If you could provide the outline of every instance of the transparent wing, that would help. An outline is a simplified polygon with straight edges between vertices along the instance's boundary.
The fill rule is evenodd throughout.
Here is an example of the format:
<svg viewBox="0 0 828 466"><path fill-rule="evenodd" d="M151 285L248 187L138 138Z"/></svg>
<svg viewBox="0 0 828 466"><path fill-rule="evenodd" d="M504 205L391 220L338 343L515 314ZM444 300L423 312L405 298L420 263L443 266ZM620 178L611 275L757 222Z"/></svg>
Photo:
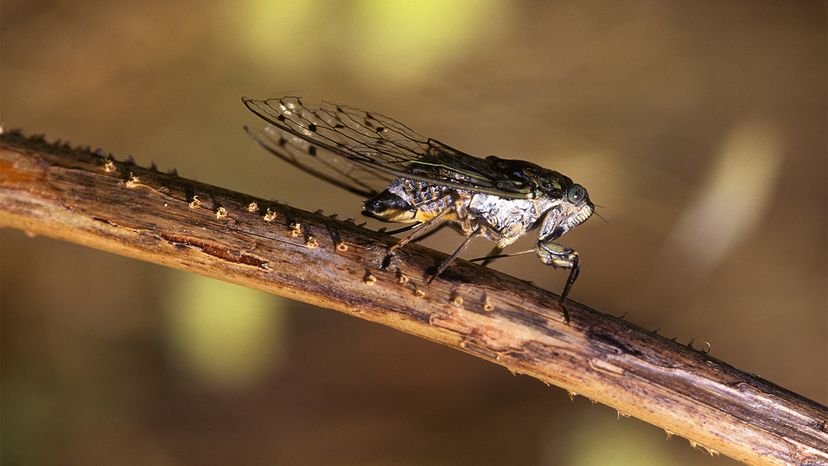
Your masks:
<svg viewBox="0 0 828 466"><path fill-rule="evenodd" d="M375 196L391 183L394 176L353 162L349 159L326 151L318 151L312 143L280 129L267 126L263 132L256 132L245 126L248 135L269 152L303 171L362 197L369 198Z"/></svg>
<svg viewBox="0 0 828 466"><path fill-rule="evenodd" d="M438 141L422 136L398 121L382 115L332 103L323 103L318 106L305 105L299 97L283 97L264 100L242 98L245 105L258 116L275 126L266 138L253 135L256 140L274 154L309 173L356 193L376 193L395 177L402 177L510 198L527 198L531 190L522 179L515 179L507 172L497 169L489 161L462 152Z"/></svg>

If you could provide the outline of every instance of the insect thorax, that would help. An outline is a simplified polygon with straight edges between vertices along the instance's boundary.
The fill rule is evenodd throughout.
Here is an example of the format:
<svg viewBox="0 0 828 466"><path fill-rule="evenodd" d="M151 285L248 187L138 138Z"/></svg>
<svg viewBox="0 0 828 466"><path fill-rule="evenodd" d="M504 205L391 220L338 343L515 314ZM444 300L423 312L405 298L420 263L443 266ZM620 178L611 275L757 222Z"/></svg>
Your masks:
<svg viewBox="0 0 828 466"><path fill-rule="evenodd" d="M409 223L414 222L426 222L444 212L443 219L454 223L467 235L479 225L483 227L482 233L491 240L510 243L532 228L550 206L549 200L543 197L534 199L509 199L490 194L476 193L445 186L414 180L399 178L391 183L387 189L378 195L366 201L364 213L385 221Z"/></svg>

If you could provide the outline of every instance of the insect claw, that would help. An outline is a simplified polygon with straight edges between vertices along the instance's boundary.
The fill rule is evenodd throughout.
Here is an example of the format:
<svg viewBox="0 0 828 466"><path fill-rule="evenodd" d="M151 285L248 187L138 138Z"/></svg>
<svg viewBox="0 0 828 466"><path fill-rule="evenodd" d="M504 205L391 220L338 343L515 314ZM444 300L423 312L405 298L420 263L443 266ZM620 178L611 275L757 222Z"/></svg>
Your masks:
<svg viewBox="0 0 828 466"><path fill-rule="evenodd" d="M565 323L568 324L570 323L570 314L568 309L567 308L566 299L562 296L559 302L564 318Z"/></svg>
<svg viewBox="0 0 828 466"><path fill-rule="evenodd" d="M380 267L382 270L386 270L391 264L392 259L393 260L394 256L393 252L389 251L389 253L384 257Z"/></svg>

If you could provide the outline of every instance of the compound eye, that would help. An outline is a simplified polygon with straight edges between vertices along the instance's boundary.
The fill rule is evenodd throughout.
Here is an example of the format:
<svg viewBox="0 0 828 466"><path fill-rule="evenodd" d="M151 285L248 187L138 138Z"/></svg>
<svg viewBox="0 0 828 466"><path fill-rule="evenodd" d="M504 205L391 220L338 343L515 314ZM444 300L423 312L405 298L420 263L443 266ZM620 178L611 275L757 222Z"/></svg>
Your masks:
<svg viewBox="0 0 828 466"><path fill-rule="evenodd" d="M585 188L580 185L576 184L571 187L567 192L567 197L568 201L575 204L579 203L585 199L587 195Z"/></svg>

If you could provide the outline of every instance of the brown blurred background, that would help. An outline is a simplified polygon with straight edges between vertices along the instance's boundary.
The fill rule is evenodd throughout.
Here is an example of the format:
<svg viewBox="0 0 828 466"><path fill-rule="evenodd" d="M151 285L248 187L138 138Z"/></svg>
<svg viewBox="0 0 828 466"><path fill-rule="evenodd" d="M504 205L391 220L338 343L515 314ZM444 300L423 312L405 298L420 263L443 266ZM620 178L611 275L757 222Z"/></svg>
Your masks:
<svg viewBox="0 0 828 466"><path fill-rule="evenodd" d="M259 124L244 108L239 96L269 97L291 92L357 106L397 117L417 130L474 154L527 159L565 173L587 187L606 222L596 217L565 236L563 242L580 250L584 266L572 298L683 341L710 342L712 355L820 402L828 403L828 331L826 293L826 7L824 2L702 2L308 1L2 1L2 8L2 125L97 147L206 182L315 210L357 216L361 200L306 176L267 155L243 135L242 124ZM712 458L650 426L579 398L570 403L565 392L468 356L383 327L231 285L44 238L2 230L2 464L375 464L574 464L730 464L728 459ZM566 276L527 256L499 261L496 267L557 292ZM447 231L426 243L448 251L460 238ZM467 257L489 250L483 241Z"/></svg>

